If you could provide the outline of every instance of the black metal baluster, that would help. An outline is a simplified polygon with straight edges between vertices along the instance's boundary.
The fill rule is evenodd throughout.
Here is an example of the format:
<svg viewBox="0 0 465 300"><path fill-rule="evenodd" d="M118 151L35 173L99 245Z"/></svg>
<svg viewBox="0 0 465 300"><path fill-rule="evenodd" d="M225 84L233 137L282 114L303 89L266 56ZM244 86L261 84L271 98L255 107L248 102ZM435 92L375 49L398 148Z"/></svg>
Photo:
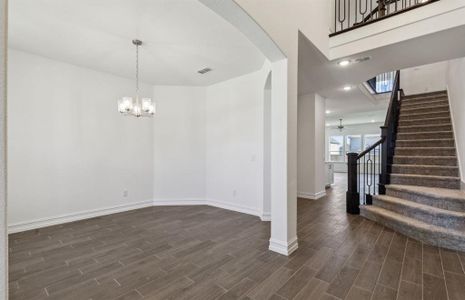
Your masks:
<svg viewBox="0 0 465 300"><path fill-rule="evenodd" d="M350 28L351 27L350 20L350 6L351 0L347 0L348 2L347 17L347 28Z"/></svg>

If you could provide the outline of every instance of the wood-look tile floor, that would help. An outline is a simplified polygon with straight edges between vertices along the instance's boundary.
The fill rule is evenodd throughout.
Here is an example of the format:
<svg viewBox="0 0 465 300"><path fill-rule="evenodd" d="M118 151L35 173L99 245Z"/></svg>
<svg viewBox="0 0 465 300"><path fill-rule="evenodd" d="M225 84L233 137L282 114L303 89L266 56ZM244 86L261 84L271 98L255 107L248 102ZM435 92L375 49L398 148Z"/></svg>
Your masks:
<svg viewBox="0 0 465 300"><path fill-rule="evenodd" d="M337 176L337 186L330 191L328 197L316 201L298 200L298 215L299 250L289 258L268 251L269 225L255 217L206 206L182 207L154 207L10 235L10 279L10 299L83 299L202 299L409 299L449 299L454 300L465 299L465 254L424 245L358 216L345 214L345 194L344 177Z"/></svg>

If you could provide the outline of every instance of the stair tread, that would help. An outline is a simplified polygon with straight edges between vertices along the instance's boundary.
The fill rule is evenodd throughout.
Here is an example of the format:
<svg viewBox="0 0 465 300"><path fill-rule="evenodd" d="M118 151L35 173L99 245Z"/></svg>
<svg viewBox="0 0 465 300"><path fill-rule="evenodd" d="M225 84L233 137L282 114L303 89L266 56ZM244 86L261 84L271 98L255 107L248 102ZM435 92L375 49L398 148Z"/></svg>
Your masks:
<svg viewBox="0 0 465 300"><path fill-rule="evenodd" d="M388 189L393 189L395 190L409 192L430 197L441 199L451 199L463 201L465 202L465 191L461 190L450 189L442 188L435 188L419 186L405 185L400 185L390 184L385 186Z"/></svg>
<svg viewBox="0 0 465 300"><path fill-rule="evenodd" d="M428 134L449 134L454 132L452 131L432 131L428 132L425 132ZM401 132L399 133L398 132L398 136L400 134L401 135L405 135L409 134L410 135L425 134L426 133L424 132Z"/></svg>
<svg viewBox="0 0 465 300"><path fill-rule="evenodd" d="M445 105L435 105L420 107L413 107L408 108L406 107L402 108L401 106L401 112L404 111L412 111L424 109L430 109L439 108L437 109L444 108L449 108L449 105L447 104L443 104Z"/></svg>
<svg viewBox="0 0 465 300"><path fill-rule="evenodd" d="M402 114L401 117L410 116L418 116L436 114L442 114L449 113L449 111L432 111L430 112L425 112L409 113L408 114L406 113Z"/></svg>
<svg viewBox="0 0 465 300"><path fill-rule="evenodd" d="M465 218L465 212L461 212L449 210L428 205L404 199L386 195L375 195L373 197L381 200L406 206L416 209L420 210L436 215L444 215L448 216L461 217Z"/></svg>
<svg viewBox="0 0 465 300"><path fill-rule="evenodd" d="M359 209L370 211L374 213L379 214L383 216L404 224L408 226L411 226L425 230L439 232L448 235L452 235L461 239L465 239L465 232L430 224L392 211L383 208L370 205L363 205Z"/></svg>
<svg viewBox="0 0 465 300"><path fill-rule="evenodd" d="M445 176L433 175L412 174L407 174L391 173L391 176L404 177L419 178L438 179L442 180L446 179L453 180L460 180L460 177Z"/></svg>
<svg viewBox="0 0 465 300"><path fill-rule="evenodd" d="M431 97L439 95L443 95L447 96L447 90L439 90L437 91L427 92L414 94L406 95L403 96L402 99L406 99L420 97Z"/></svg>
<svg viewBox="0 0 465 300"><path fill-rule="evenodd" d="M396 147L396 149L455 149L455 147L431 147L417 146L419 147L411 146L404 147L406 146L402 147Z"/></svg>
<svg viewBox="0 0 465 300"><path fill-rule="evenodd" d="M441 117L431 118L412 119L414 120L409 119L405 120L401 120L401 122L418 122L423 121L440 120L451 120L451 117L449 116L445 117Z"/></svg>
<svg viewBox="0 0 465 300"><path fill-rule="evenodd" d="M409 167L426 168L443 169L457 169L460 167L456 166L451 166L433 165L424 165L406 164L401 164L395 163L391 165L393 166L400 167Z"/></svg>
<svg viewBox="0 0 465 300"><path fill-rule="evenodd" d="M426 156L408 155L396 155L393 157L404 158L419 158L417 157L425 158L429 158L434 159L438 158L445 159L455 159L458 157L454 156Z"/></svg>
<svg viewBox="0 0 465 300"><path fill-rule="evenodd" d="M409 104L409 101L401 102L401 107L408 108L413 107L418 105L429 104L434 104L447 102L447 98L441 99L433 98L429 98L431 99L424 99L424 101L429 100L431 101L426 102L420 102L420 101L418 98L417 101L411 101ZM418 103L419 102L421 103Z"/></svg>
<svg viewBox="0 0 465 300"><path fill-rule="evenodd" d="M423 139L409 140L397 139L397 142L427 142L444 141L456 141L452 138L447 138L443 139L439 138L437 139Z"/></svg>
<svg viewBox="0 0 465 300"><path fill-rule="evenodd" d="M412 125L399 125L398 128L410 128L427 127L433 127L444 126L453 125L450 123L444 123L442 124L428 124Z"/></svg>

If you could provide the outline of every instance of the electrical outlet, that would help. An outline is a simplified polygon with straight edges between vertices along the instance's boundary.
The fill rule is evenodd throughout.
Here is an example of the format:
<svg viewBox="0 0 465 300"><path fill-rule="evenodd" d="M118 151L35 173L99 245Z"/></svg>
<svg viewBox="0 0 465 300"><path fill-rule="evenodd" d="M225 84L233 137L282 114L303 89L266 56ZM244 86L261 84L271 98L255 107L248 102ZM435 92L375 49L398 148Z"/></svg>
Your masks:
<svg viewBox="0 0 465 300"><path fill-rule="evenodd" d="M123 197L126 197L124 198L128 197L128 192L129 191L125 190L123 192Z"/></svg>

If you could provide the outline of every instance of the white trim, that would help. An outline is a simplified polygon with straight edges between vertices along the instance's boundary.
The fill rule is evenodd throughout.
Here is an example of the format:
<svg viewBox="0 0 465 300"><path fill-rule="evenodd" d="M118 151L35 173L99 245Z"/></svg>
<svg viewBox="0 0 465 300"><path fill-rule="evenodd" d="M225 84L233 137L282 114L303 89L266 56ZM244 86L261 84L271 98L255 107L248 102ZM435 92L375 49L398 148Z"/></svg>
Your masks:
<svg viewBox="0 0 465 300"><path fill-rule="evenodd" d="M325 190L318 192L314 194L313 193L299 192L298 193L298 197L301 198L313 200L316 200L321 198L325 196L326 196L326 190Z"/></svg>
<svg viewBox="0 0 465 300"><path fill-rule="evenodd" d="M271 212L262 212L260 216L260 219L263 221L267 222L271 221Z"/></svg>
<svg viewBox="0 0 465 300"><path fill-rule="evenodd" d="M454 117L453 108L451 104L451 94L449 91L449 86L448 84L446 88L447 92L447 96L450 114L451 121L452 125L452 130L454 138L454 145L455 143L457 161L459 169L459 174L461 179L462 185L462 190L464 186L463 183L465 174L465 170L462 170L461 154L459 150L459 146L457 142L458 141L456 132L455 127L455 121Z"/></svg>
<svg viewBox="0 0 465 300"><path fill-rule="evenodd" d="M206 201L207 205L208 205L229 210L247 214L252 215L259 217L261 216L261 215L258 210L249 208L249 207L233 204L232 204L210 199Z"/></svg>
<svg viewBox="0 0 465 300"><path fill-rule="evenodd" d="M262 214L258 210L252 209L248 207L234 204L226 203L221 201L209 199L210 200L190 199L173 199L169 200L154 200L153 203L154 206L175 206L198 205L205 205L224 209L228 210L248 214L262 218Z"/></svg>
<svg viewBox="0 0 465 300"><path fill-rule="evenodd" d="M37 219L32 221L20 222L8 225L8 233L15 233L45 227L87 219L96 217L106 215L138 209L153 206L153 200L146 200L137 202L109 207L83 211L75 213L65 214L53 217Z"/></svg>
<svg viewBox="0 0 465 300"><path fill-rule="evenodd" d="M272 251L276 252L280 254L288 256L292 254L293 252L297 250L298 246L298 242L297 237L294 237L290 242L278 241L279 240L270 239L269 250Z"/></svg>
<svg viewBox="0 0 465 300"><path fill-rule="evenodd" d="M184 206L205 205L260 217L262 221L271 221L271 213L261 213L257 210L251 209L247 207L238 205L231 204L215 200L187 199L155 200L148 200L104 208L84 211L76 213L66 214L53 217L38 219L31 221L15 223L8 226L8 233L14 233L56 225L102 216L122 212L153 206Z"/></svg>
<svg viewBox="0 0 465 300"><path fill-rule="evenodd" d="M154 201L153 199L153 206L182 206L201 205L208 205L205 200L197 199L172 199L168 200L164 199L163 200L159 199L155 199Z"/></svg>

